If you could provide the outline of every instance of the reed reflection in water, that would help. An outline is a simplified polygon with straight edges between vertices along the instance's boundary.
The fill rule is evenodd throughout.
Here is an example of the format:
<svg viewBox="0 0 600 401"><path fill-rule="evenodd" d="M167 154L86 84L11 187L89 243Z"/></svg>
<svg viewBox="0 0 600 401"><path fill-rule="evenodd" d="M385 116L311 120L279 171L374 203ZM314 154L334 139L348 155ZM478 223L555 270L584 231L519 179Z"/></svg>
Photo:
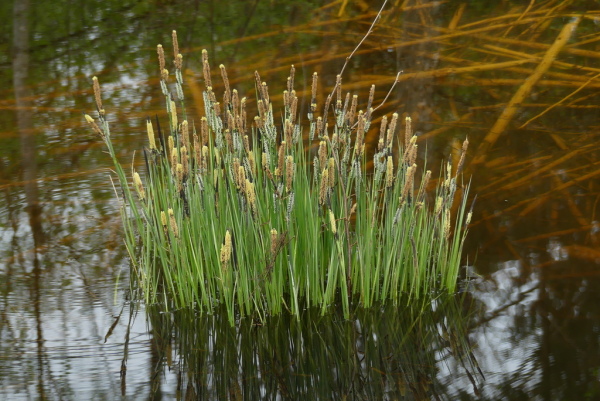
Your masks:
<svg viewBox="0 0 600 401"><path fill-rule="evenodd" d="M357 311L351 320L344 320L340 309L322 317L319 310L306 310L298 320L286 314L268 319L264 326L249 320L240 321L237 327L231 327L225 313L199 317L191 310L165 314L158 308L147 308L156 350L160 358L157 362L157 377L165 368L177 377L178 399L296 399L414 399L445 398L450 385L461 376L476 394L484 377L471 351L472 345L469 341L469 326L477 319L473 309L467 308L464 297L455 297L428 304L415 304L406 308L378 307ZM441 374L444 365L453 368Z"/></svg>

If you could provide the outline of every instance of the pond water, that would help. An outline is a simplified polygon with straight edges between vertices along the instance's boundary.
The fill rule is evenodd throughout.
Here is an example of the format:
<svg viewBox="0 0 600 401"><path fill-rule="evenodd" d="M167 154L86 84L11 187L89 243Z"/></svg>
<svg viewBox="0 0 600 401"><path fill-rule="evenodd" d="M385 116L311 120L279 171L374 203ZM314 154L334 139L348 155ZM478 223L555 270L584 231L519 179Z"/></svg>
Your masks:
<svg viewBox="0 0 600 401"><path fill-rule="evenodd" d="M347 57L365 35L383 2L347 1L213 1L59 0L51 2L2 1L0 36L0 193L0 399L299 399L591 399L600 399L600 182L600 90L600 13L593 1L499 2L475 1L389 1L378 24L349 62L342 79L365 103L371 83L377 84L376 104L384 100L399 70L404 72L378 116L396 111L412 116L422 154L432 168L458 155L465 136L471 141L464 177L472 176L471 195L478 195L463 262L471 282L466 293L428 305L358 311L351 321L344 321L335 310L323 317L308 310L300 323L281 315L262 326L246 321L233 328L221 314L203 318L187 310L172 314L130 300L128 262L106 154L101 143L87 127L81 113L94 111L91 77L100 77L115 146L124 163L144 145L146 116L165 117L157 78L156 43L169 44L172 29L177 29L184 62L189 114L198 115L202 48L208 49L213 65L226 64L232 86L252 99L254 70L269 83L272 95L283 90L290 65L295 64L298 92L308 95L312 71L318 71L324 86L332 86Z"/></svg>

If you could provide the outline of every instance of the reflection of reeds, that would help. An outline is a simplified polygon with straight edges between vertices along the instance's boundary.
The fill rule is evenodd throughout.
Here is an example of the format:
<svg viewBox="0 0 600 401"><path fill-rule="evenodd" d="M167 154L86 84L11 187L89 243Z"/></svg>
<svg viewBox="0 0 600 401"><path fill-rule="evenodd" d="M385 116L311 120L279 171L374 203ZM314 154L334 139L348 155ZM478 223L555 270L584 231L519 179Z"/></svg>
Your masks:
<svg viewBox="0 0 600 401"><path fill-rule="evenodd" d="M267 319L263 325L247 319L232 329L223 313L200 317L193 310L187 309L166 313L162 304L148 307L148 319L155 333L156 348L163 361L173 361L168 368L179 376L183 399L299 399L305 397L316 400L369 399L457 399L456 391L469 391L467 379L476 393L483 378L469 343L469 322L476 321L474 311L465 309L461 296L442 297L434 302L415 302L406 307L380 306L375 310L358 308L350 320L344 320L340 311L332 311L322 318L318 309L302 310L301 320L285 314ZM156 364L154 376L168 375L163 364ZM242 393L236 398L231 395L233 391ZM440 370L442 363L449 367ZM457 380L464 384L457 387Z"/></svg>
<svg viewBox="0 0 600 401"><path fill-rule="evenodd" d="M85 117L95 130L99 129L113 159L126 205L123 210L127 246L130 253L135 274L149 304L170 299L177 308L194 304L209 314L219 303L225 305L231 323L239 315L254 315L260 318L286 309L298 317L305 306L319 306L323 311L340 299L345 317L350 315L350 300L367 308L377 302L400 303L406 293L409 298L420 297L437 289L454 292L466 232L464 228L465 198L460 202L455 221L450 218L458 182L449 162L436 197L439 204L434 212L426 205L425 186L415 189L417 143L407 119L406 140L397 142L398 152L391 151L398 114L393 116L385 134L385 143L373 157L373 172L367 172L364 139L371 125L372 107L366 112L357 109L357 97L348 95L343 101L340 76L334 95L324 106L324 113L317 118L317 106L309 113L308 128L320 145L313 164L309 161L297 116L298 98L293 87L294 70L293 66L284 98L282 130L274 120L273 104L265 83L256 72L258 115L255 119L254 135L247 136L245 112L246 99L239 99L236 91L231 91L225 67L220 65L225 90L221 103L213 89L207 52L202 52L206 87L204 94L205 114L201 121L202 150L194 125L188 123L183 102L181 62L175 63L175 96L168 89L166 69L162 68L161 87L166 100L169 132L167 150L154 140L154 126L148 124L149 148L144 154L148 170L145 184L134 172L134 187L138 195L137 201L112 147L107 121L100 112L101 129L90 116ZM162 67L164 54L159 46L159 62Z"/></svg>

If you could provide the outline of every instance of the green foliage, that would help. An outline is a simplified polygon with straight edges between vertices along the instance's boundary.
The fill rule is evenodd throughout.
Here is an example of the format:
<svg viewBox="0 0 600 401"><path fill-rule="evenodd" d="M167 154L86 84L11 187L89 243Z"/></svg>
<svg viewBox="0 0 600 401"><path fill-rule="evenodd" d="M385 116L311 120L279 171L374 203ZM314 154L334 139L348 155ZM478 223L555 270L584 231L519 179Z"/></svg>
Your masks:
<svg viewBox="0 0 600 401"><path fill-rule="evenodd" d="M258 115L251 130L246 120L246 99L230 88L224 65L220 67L225 92L221 103L213 92L207 53L203 51L205 114L198 129L187 120L184 106L180 54L175 61L175 98L169 93L163 50L158 46L162 87L169 118L169 136L158 125L148 121L149 150L144 152L148 172L144 183L138 172L132 171L132 187L115 155L95 79L100 126L88 115L86 119L104 140L112 157L123 194L122 216L134 273L148 303L166 303L178 308L194 305L209 314L219 305L224 305L231 323L239 316L252 316L260 319L286 311L297 317L305 307L320 307L323 313L339 300L345 317L349 317L352 304L364 307L387 302L397 305L404 299L421 298L441 289L451 292L455 289L464 239L465 198L459 203L454 224L451 217L457 183L450 164L440 179L433 207L429 205L426 190L432 172L425 172L418 190L415 185L417 144L407 117L404 138L394 145L398 115L383 119L372 171L367 169L364 141L372 123L374 86L365 112L357 110L357 96L342 98L341 77L327 100L321 116L317 117L317 76L315 72L306 133L301 129L293 66L283 96L282 124L276 124L268 88L256 72ZM467 141L455 172L461 171Z"/></svg>

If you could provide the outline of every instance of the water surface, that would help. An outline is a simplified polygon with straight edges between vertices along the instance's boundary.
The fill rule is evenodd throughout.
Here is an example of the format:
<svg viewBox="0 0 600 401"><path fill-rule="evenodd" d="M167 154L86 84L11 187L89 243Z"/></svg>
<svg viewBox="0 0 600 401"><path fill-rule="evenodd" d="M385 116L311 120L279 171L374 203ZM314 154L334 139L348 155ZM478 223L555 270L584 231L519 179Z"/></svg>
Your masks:
<svg viewBox="0 0 600 401"><path fill-rule="evenodd" d="M298 397L396 399L596 399L600 393L599 247L598 199L599 31L600 15L591 1L549 2L528 6L519 2L393 2L344 72L344 80L365 104L370 83L377 84L376 104L384 99L398 71L404 74L378 116L396 111L412 116L420 137L421 156L433 168L457 153L466 135L471 143L466 176L473 175L471 193L479 195L464 262L472 278L469 299L446 309L436 305L429 318L416 321L412 310L376 311L343 323L334 312L322 319L307 312L307 324L297 324L279 316L271 322L273 330L246 322L230 329L218 316L203 318L184 312L172 315L130 301L127 258L106 155L100 142L86 126L81 113L94 111L90 77L99 76L116 146L124 163L143 147L145 116L164 115L157 75L156 44L169 45L171 29L177 29L184 56L189 113L198 116L197 88L202 88L199 61L202 48L209 50L212 65L226 64L232 85L252 100L254 70L268 82L276 103L291 64L296 65L297 90L307 92L312 71L318 71L324 86L332 85L346 58L366 32L381 5L355 1L227 1L58 1L47 3L14 0L1 4L0 50L0 192L0 292L0 399L129 399L201 397L294 398ZM505 128L493 141L489 135L525 83L533 77L566 25L581 19L541 77L518 103Z"/></svg>

